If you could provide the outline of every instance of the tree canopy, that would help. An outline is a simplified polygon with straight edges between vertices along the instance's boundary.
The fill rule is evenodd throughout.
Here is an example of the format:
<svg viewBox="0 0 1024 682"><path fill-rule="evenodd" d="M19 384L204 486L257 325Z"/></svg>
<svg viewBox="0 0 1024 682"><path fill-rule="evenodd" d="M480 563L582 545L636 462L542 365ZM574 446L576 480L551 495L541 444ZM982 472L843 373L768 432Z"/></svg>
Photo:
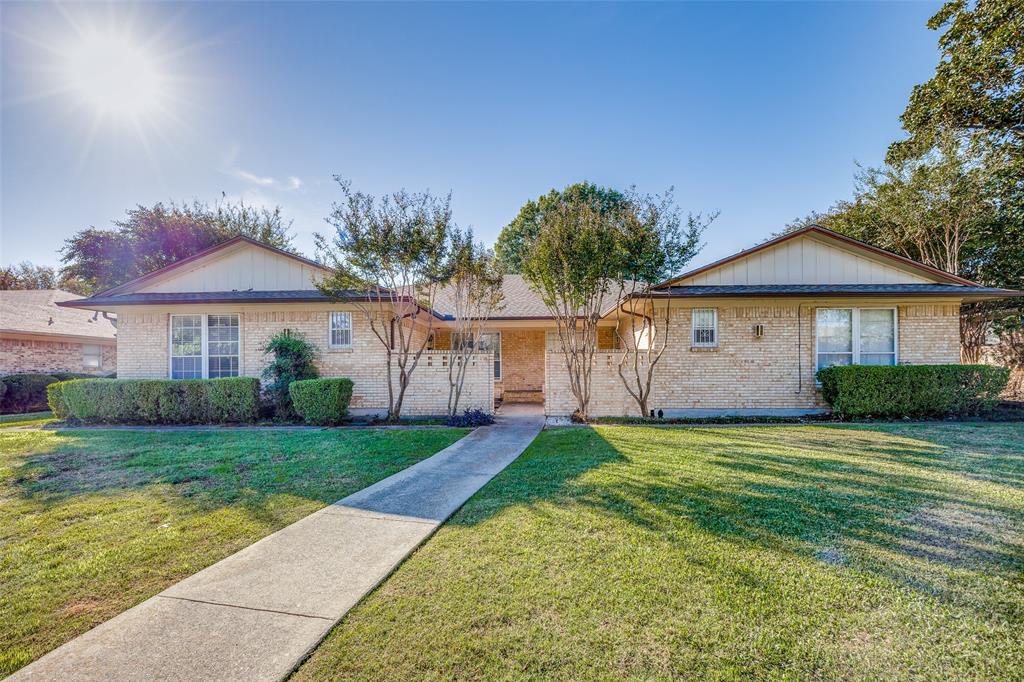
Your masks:
<svg viewBox="0 0 1024 682"><path fill-rule="evenodd" d="M506 272L519 274L523 272L523 263L530 245L538 238L545 213L561 205L572 202L593 206L598 212L606 212L616 207L621 208L625 206L626 200L623 194L617 190L601 187L589 182L581 182L569 186L560 191L554 189L535 200L529 200L523 205L515 218L502 229L494 247L495 253L501 265Z"/></svg>
<svg viewBox="0 0 1024 682"><path fill-rule="evenodd" d="M241 235L287 250L292 250L291 222L284 219L279 207L272 209L251 207L243 203L210 205L196 201L190 204L158 203L151 207L139 205L127 211L125 218L115 222L113 229L90 228L80 231L67 240L62 250L62 277L81 282L83 292L93 292L119 285L199 252L236 236Z"/></svg>
<svg viewBox="0 0 1024 682"><path fill-rule="evenodd" d="M932 78L914 88L900 121L910 137L894 143L889 150L889 161L894 162L911 157L920 157L939 144L941 136L951 131L961 131L977 141L982 140L997 147L1008 146L1016 148L1018 155L1024 144L1024 7L1019 0L950 0L927 22L930 29L944 31L939 39L941 57Z"/></svg>

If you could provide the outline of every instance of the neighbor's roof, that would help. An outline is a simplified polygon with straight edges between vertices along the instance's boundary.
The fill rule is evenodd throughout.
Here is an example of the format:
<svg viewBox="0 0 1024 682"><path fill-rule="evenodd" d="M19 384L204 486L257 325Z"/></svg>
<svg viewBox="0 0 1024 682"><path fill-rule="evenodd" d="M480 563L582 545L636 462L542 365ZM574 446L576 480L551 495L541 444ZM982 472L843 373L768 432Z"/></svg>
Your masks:
<svg viewBox="0 0 1024 682"><path fill-rule="evenodd" d="M1024 296L1024 292L992 287L945 284L805 284L773 285L697 285L675 286L659 289L654 293L668 298L735 297L849 296L931 296L995 298Z"/></svg>
<svg viewBox="0 0 1024 682"><path fill-rule="evenodd" d="M65 336L74 336L114 341L116 329L110 321L89 311L57 306L59 302L85 300L81 296L62 290L0 290L0 332Z"/></svg>

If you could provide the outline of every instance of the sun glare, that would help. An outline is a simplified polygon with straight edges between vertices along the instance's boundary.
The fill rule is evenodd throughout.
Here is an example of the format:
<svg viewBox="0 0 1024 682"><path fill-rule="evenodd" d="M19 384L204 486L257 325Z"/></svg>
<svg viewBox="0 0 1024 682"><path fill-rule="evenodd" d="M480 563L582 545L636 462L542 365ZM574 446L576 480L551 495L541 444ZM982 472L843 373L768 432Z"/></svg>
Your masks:
<svg viewBox="0 0 1024 682"><path fill-rule="evenodd" d="M65 74L68 89L88 104L100 115L138 119L160 107L166 94L166 79L152 55L126 35L111 33L91 32L81 36L79 44L70 46L66 54Z"/></svg>
<svg viewBox="0 0 1024 682"><path fill-rule="evenodd" d="M199 94L208 83L195 74L196 53L203 48L183 31L185 9L168 12L162 4L55 3L19 6L16 23L5 18L4 34L18 45L12 52L19 73L31 74L18 97L4 101L6 106L21 105L44 107L59 123L54 124L80 145L79 168L101 144L103 154L121 153L125 148L142 150L158 170L160 156L175 148L178 135L191 129L191 122L201 110Z"/></svg>

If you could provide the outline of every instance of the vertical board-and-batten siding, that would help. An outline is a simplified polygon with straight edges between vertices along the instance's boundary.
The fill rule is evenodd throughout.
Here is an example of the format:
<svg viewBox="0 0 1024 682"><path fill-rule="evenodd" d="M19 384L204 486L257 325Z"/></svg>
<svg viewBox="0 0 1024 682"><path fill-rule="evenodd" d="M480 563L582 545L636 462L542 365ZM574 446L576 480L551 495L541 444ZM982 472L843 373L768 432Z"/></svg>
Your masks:
<svg viewBox="0 0 1024 682"><path fill-rule="evenodd" d="M676 285L753 285L776 284L869 284L926 283L934 281L917 275L902 268L892 266L865 256L857 255L839 246L833 246L808 236L801 236L680 281Z"/></svg>
<svg viewBox="0 0 1024 682"><path fill-rule="evenodd" d="M243 245L179 272L170 272L167 276L139 287L134 291L171 293L190 292L217 292L253 290L262 291L314 290L316 278L323 273L313 266L266 249L247 244Z"/></svg>

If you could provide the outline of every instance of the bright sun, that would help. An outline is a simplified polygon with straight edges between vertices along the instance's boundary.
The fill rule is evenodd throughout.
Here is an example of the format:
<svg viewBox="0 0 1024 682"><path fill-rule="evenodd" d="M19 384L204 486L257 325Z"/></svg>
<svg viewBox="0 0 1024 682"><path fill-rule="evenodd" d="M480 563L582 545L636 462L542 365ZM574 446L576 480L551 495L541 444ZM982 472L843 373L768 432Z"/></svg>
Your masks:
<svg viewBox="0 0 1024 682"><path fill-rule="evenodd" d="M20 97L4 103L34 105L47 101L49 112L60 120L54 124L80 146L79 168L94 150L107 154L136 149L147 155L157 170L161 156L176 145L177 134L190 129L190 120L201 111L199 94L208 84L193 75L200 45L183 33L184 10L167 11L163 5L135 3L75 3L58 1L20 7L14 27L5 16L4 37L12 39L18 47L10 52L16 57L17 73L29 74Z"/></svg>
<svg viewBox="0 0 1024 682"><path fill-rule="evenodd" d="M153 55L126 34L91 32L79 36L79 44L69 46L66 52L65 74L68 89L93 108L98 115L129 118L137 120L153 113L163 106L167 94L167 80Z"/></svg>

